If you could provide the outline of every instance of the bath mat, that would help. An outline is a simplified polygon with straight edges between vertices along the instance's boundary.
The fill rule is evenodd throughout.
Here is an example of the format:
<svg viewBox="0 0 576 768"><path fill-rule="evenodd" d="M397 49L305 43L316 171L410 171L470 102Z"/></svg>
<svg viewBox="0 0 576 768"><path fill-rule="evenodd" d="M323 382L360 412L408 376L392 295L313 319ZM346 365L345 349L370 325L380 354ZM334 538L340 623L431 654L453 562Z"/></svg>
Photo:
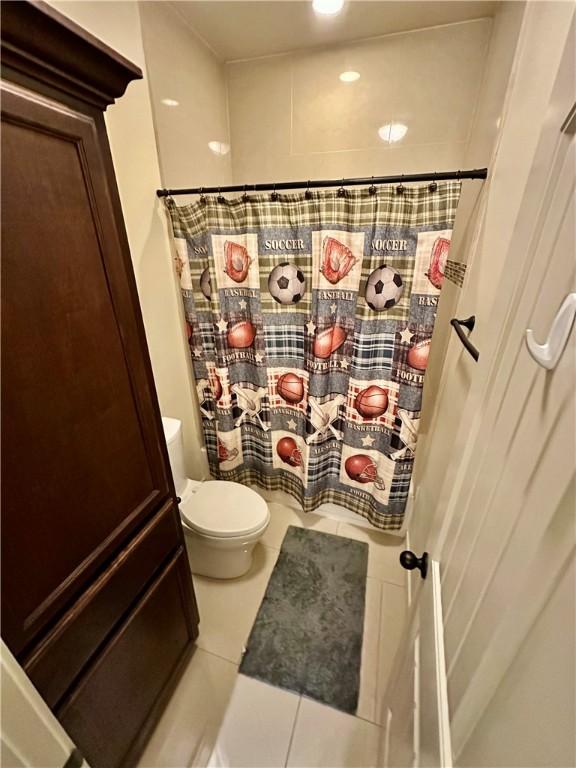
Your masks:
<svg viewBox="0 0 576 768"><path fill-rule="evenodd" d="M286 533L278 560L273 571L248 642L239 672L268 683L301 694L348 713L355 713L358 703L368 552L368 544L330 534L290 526Z"/></svg>

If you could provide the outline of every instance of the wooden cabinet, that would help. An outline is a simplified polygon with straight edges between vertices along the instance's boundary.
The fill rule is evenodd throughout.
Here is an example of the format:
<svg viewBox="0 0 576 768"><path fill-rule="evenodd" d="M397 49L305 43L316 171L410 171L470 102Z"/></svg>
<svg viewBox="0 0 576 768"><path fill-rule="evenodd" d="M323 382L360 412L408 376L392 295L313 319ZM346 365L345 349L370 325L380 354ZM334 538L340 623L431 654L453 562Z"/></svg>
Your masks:
<svg viewBox="0 0 576 768"><path fill-rule="evenodd" d="M2 636L94 768L117 765L137 752L136 736L144 733L197 632L198 620L183 539L102 111L123 93L129 81L142 76L136 67L48 7L26 2L2 3ZM125 706L131 711L120 716L117 708ZM111 734L110 713L116 712Z"/></svg>

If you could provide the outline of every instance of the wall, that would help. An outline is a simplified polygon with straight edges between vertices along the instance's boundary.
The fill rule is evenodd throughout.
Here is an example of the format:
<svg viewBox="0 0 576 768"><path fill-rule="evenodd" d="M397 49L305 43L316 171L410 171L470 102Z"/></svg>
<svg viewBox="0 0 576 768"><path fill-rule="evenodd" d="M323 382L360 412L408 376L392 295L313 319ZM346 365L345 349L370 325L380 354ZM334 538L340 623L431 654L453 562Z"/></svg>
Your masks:
<svg viewBox="0 0 576 768"><path fill-rule="evenodd" d="M228 78L232 146L233 176L236 183L289 179L332 178L463 168L482 77L491 24L489 18L473 21L391 35L334 47L229 63ZM403 141L391 145L381 141L377 129L388 122L404 122L409 128ZM338 75L347 69L360 72L360 80L342 84Z"/></svg>
<svg viewBox="0 0 576 768"><path fill-rule="evenodd" d="M166 415L180 418L184 424L184 437L188 472L192 478L199 478L207 473L207 463L203 454L199 412L196 405L188 350L185 338L180 299L174 276L171 247L166 218L161 204L154 194L156 189L163 186L159 164L138 4L134 2L74 2L51 0L53 6L138 65L143 70L144 79L130 84L124 97L106 111L106 121L135 273L151 360L161 411ZM170 38L165 41L166 49L170 49Z"/></svg>
<svg viewBox="0 0 576 768"><path fill-rule="evenodd" d="M164 187L223 185L231 183L231 163L225 67L180 16L177 8L165 2L142 2L140 8L144 48L149 76L148 80L155 124L161 172ZM210 141L220 144L225 154L219 154L209 148ZM178 106L168 106L161 101L167 98L178 101ZM178 198L179 205L186 198Z"/></svg>

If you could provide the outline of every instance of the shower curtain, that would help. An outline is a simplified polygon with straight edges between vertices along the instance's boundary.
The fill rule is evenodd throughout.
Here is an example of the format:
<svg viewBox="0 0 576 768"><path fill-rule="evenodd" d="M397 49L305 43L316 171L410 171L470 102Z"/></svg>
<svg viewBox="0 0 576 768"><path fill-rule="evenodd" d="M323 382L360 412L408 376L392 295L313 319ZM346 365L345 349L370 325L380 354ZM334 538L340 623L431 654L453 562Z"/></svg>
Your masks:
<svg viewBox="0 0 576 768"><path fill-rule="evenodd" d="M391 531L400 529L406 506L418 432L423 384L454 217L460 193L460 182L443 182L431 186L311 192L247 196L235 199L204 196L196 203L180 206L167 199L176 247L176 266L180 281L191 355L212 477L289 492L308 512L330 501L366 518L376 527Z"/></svg>

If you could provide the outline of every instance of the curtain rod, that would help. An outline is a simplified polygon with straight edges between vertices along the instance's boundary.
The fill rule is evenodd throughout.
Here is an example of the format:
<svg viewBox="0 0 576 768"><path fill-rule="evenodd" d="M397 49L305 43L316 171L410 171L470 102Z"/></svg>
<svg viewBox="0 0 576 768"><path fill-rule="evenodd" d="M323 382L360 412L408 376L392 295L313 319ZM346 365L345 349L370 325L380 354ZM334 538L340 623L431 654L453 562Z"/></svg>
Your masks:
<svg viewBox="0 0 576 768"><path fill-rule="evenodd" d="M481 179L487 179L488 168L482 168L473 170L410 174L375 177L365 177L324 180L294 181L285 182L219 186L172 189L159 189L156 193L158 197L164 197L188 194L197 194L237 192L275 191L306 188L307 189L330 187L337 187L418 182L432 182L446 180Z"/></svg>

